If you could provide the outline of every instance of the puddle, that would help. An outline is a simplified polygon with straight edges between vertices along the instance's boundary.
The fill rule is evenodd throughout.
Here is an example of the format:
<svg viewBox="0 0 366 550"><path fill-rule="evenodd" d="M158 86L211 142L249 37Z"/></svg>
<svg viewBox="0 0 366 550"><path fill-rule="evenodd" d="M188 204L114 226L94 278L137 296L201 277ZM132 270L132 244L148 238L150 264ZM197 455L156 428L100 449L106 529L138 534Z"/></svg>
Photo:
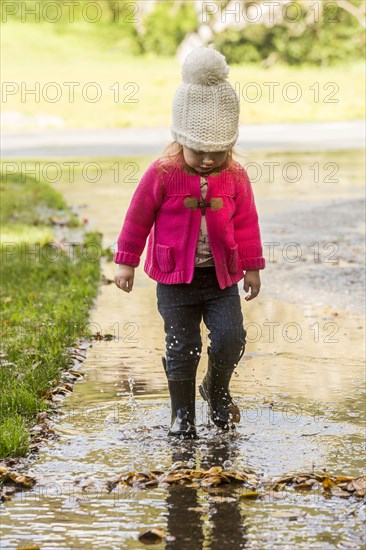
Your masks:
<svg viewBox="0 0 366 550"><path fill-rule="evenodd" d="M255 301L242 304L248 338L247 350L232 381L232 393L242 409L242 420L235 434L221 434L207 423L207 410L197 391L197 419L199 439L193 442L171 441L166 435L170 417L169 398L160 357L164 351L164 336L161 319L156 309L155 284L139 268L137 272L133 294L124 294L113 285L102 285L91 319L93 331L113 335L112 341L94 341L83 367L86 376L75 384L74 392L65 399L55 426L58 439L43 446L29 473L37 478L38 483L31 491L20 493L2 506L2 534L0 548L11 550L27 542L38 544L43 550L64 549L142 549L137 537L144 529L162 527L169 535L168 540L155 547L176 550L198 548L309 549L362 548L365 510L356 499L326 498L316 492L305 495L289 492L283 500L245 501L237 490L230 495L185 487L156 487L145 490L126 488L109 493L106 489L106 480L128 470L168 469L173 462L185 460L198 469L218 465L240 469L250 468L263 479L292 472L315 471L355 476L363 475L364 417L364 336L363 323L357 311L336 309L329 303L291 303L271 294L266 288ZM58 185L71 205L87 204L83 213L97 229L103 232L105 247L114 243L127 203L128 191L108 176L102 186L87 190L85 182ZM116 266L104 261L104 275L111 280ZM198 382L203 376L208 357L204 351L199 367ZM257 196L258 210L266 196L259 186ZM207 331L202 327L203 351L208 343ZM313 190L303 208L317 197ZM289 519L284 512L291 512L297 519ZM359 192L351 186L348 196ZM269 277L276 276L272 268Z"/></svg>

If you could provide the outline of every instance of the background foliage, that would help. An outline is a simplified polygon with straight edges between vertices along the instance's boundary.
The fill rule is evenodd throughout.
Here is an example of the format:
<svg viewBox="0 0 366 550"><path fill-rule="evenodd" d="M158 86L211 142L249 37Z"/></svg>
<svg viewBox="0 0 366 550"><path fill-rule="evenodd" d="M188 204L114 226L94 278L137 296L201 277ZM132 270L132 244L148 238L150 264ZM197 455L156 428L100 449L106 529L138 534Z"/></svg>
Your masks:
<svg viewBox="0 0 366 550"><path fill-rule="evenodd" d="M364 0L315 0L311 2L304 0L296 0L290 3L295 11L298 6L299 17L294 21L288 18L283 18L274 25L259 23L248 24L243 28L227 27L222 29L217 24L221 14L211 15L207 22L203 22L196 2L189 0L157 0L150 11L146 9L147 3L127 0L74 0L73 14L74 18L73 28L78 32L94 33L96 39L115 47L136 55L151 53L158 55L170 56L174 55L182 42L190 33L197 32L204 23L212 32L212 41L218 49L224 53L229 63L253 63L272 64L277 61L292 65L332 65L352 59L364 58L365 35L362 23L363 19ZM29 13L38 5L51 4L45 0L12 0L12 4L20 6L12 18L20 19L25 6ZM59 33L67 31L70 25L69 10L65 8L65 0L58 0L58 4L64 8L59 12L63 15L55 24ZM83 14L88 4L99 5L100 14L95 23L87 22ZM314 1L319 3L319 17L314 18L311 13L314 8ZM248 10L253 2L249 0L241 0L242 10ZM88 14L91 19L97 11L89 8ZM231 3L227 2L216 2L222 8ZM27 15L27 22L32 22L35 18L31 15ZM53 18L52 10L48 9L49 16ZM256 0L256 5L264 0Z"/></svg>

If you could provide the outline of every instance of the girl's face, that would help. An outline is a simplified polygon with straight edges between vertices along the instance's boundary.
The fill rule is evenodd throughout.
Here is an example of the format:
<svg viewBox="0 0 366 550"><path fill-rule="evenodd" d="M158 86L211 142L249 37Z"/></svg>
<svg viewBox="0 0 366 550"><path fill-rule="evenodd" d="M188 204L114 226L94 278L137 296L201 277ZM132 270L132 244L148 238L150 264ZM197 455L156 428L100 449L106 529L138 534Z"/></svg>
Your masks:
<svg viewBox="0 0 366 550"><path fill-rule="evenodd" d="M189 148L183 145L183 153L184 159L187 165L192 168L196 171L202 173L202 174L213 171L215 169L219 168L225 161L227 157L228 151L213 152L209 152L197 151Z"/></svg>

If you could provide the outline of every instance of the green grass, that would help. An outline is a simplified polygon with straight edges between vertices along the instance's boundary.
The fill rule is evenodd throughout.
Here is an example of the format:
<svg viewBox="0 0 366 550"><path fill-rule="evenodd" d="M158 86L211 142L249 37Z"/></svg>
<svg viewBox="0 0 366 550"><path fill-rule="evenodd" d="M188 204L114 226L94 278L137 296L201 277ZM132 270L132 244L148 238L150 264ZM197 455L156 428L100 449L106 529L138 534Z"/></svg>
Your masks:
<svg viewBox="0 0 366 550"><path fill-rule="evenodd" d="M36 420L36 414L49 406L42 396L59 383L62 371L70 366L70 355L67 347L72 346L79 336L87 335L88 313L96 295L98 281L100 277L100 264L98 255L91 253L95 245L101 250L100 234L86 232L74 247L74 254L70 254L57 241L50 216L61 216L69 221L69 231L73 227L81 234L76 217L67 207L61 195L47 184L28 177L23 183L19 175L15 174L2 181L1 188L3 197L1 215L3 228L1 276L1 335L2 339L0 381L1 391L0 414L0 457L27 455L30 439L30 430Z"/></svg>
<svg viewBox="0 0 366 550"><path fill-rule="evenodd" d="M19 414L15 414L5 418L5 419L1 424L0 451L0 457L23 456L28 453L29 443L29 432L24 418Z"/></svg>
<svg viewBox="0 0 366 550"><path fill-rule="evenodd" d="M22 99L20 91L14 95L9 96L3 106L3 111L17 111L29 116L45 113L62 118L67 127L90 128L140 126L169 126L171 122L171 105L176 88L181 83L180 64L175 58L151 56L137 57L128 54L128 48L124 41L112 43L112 39L94 25L70 24L61 28L48 24L26 24L11 22L3 25L2 32L2 80L32 89L39 81L40 91L44 91L46 83L57 82L62 97L55 103L46 101L41 92L39 102L31 94ZM327 68L309 67L298 68L277 64L266 70L255 65L231 66L230 81L241 97L241 109L240 120L241 124L311 121L352 120L364 118L365 70L362 60ZM95 103L87 101L82 95L86 85L95 81L101 89L101 99ZM301 92L301 98L296 103L285 99L287 85L294 81ZM66 82L77 82L74 101L70 101ZM268 82L274 87L274 102L270 98ZM290 98L295 92L295 88L288 88ZM256 86L245 89L246 85L254 82ZM115 97L116 86L118 82L119 94ZM258 92L258 101L252 101Z"/></svg>

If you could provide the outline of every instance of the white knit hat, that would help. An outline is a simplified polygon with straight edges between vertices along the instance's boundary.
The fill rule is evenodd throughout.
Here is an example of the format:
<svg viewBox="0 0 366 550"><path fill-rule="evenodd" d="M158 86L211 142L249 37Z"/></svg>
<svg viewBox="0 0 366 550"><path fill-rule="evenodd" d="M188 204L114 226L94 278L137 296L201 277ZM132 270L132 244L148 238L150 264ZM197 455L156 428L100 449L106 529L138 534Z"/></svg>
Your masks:
<svg viewBox="0 0 366 550"><path fill-rule="evenodd" d="M233 147L238 138L238 130L240 106L238 95L230 83L226 80L229 70L225 57L219 52L211 47L198 47L191 51L186 58L182 67L182 78L183 82L178 88L173 100L173 117L171 129L172 136L177 142L190 148L206 152L222 151Z"/></svg>

